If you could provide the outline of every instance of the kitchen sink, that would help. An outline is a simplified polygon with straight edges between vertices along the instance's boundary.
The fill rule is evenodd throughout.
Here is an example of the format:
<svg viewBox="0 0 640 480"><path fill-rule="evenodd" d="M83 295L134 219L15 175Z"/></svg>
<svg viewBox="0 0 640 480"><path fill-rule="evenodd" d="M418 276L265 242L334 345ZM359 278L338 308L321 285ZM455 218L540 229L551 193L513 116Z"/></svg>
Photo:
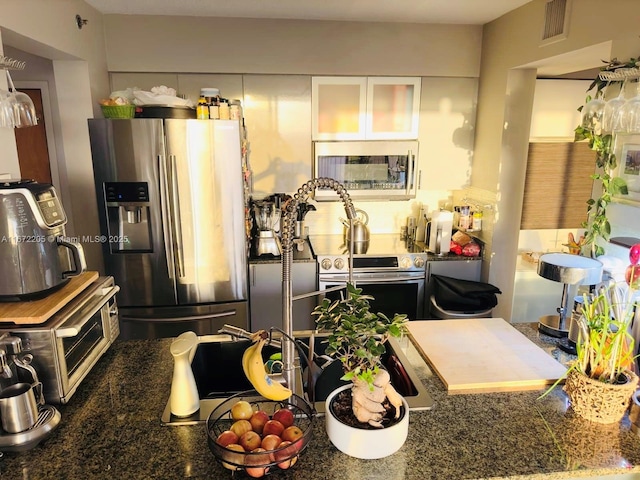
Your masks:
<svg viewBox="0 0 640 480"><path fill-rule="evenodd" d="M241 361L243 353L250 344L249 340L235 339L228 335L209 335L199 337L199 343L192 361L192 368L200 399L200 409L189 417L177 417L171 414L168 401L161 418L162 425L187 425L205 422L212 410L230 396L253 388L243 373ZM387 345L387 351L382 360L392 376L392 382L395 387L405 398L411 410L427 410L432 407L433 401L396 340L392 338ZM340 380L342 369L338 361L326 363L316 369L315 382L316 387L312 393L314 408L319 415L324 414L325 408L324 402L331 391L346 382ZM310 401L310 396L301 389L307 387L308 369L303 358L298 369L298 384L302 391L294 392ZM314 334L314 344L315 358L322 356L325 346L323 334ZM307 355L311 332L297 332L294 337L301 342L301 350ZM271 355L280 351L278 346L264 345L263 357L266 362Z"/></svg>

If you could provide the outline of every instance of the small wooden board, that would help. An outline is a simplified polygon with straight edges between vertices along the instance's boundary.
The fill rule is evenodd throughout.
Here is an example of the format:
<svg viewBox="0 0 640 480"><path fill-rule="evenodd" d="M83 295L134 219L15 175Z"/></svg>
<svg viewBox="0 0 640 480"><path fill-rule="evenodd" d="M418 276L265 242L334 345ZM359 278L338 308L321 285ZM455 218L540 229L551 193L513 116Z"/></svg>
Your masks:
<svg viewBox="0 0 640 480"><path fill-rule="evenodd" d="M542 389L554 383L565 374L566 368L502 318L486 318L484 319L457 319L408 322L408 328L413 342L420 353L445 385L450 394L516 391Z"/></svg>
<svg viewBox="0 0 640 480"><path fill-rule="evenodd" d="M58 290L43 298L31 301L11 302L0 303L0 322L10 322L16 324L42 324L63 307L78 294L98 278L98 272L93 271L89 271L71 278L70 281Z"/></svg>

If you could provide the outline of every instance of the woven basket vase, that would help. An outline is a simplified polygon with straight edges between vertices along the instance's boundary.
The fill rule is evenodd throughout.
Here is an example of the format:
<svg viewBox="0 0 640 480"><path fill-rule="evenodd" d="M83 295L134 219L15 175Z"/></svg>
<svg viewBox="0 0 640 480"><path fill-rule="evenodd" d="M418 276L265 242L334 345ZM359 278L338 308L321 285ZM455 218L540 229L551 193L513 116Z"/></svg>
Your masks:
<svg viewBox="0 0 640 480"><path fill-rule="evenodd" d="M614 423L620 421L628 408L631 397L636 388L639 379L637 375L630 371L624 372L630 380L624 384L609 384L595 380L575 370L571 370L566 378L564 389L570 399L571 407L577 415L590 421L606 424Z"/></svg>

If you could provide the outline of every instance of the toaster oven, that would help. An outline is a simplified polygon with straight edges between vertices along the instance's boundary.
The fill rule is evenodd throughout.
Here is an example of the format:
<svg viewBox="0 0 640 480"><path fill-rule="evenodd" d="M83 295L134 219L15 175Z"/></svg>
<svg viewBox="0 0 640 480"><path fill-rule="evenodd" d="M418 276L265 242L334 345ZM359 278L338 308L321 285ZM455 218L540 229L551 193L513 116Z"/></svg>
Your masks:
<svg viewBox="0 0 640 480"><path fill-rule="evenodd" d="M3 325L0 331L0 335L7 333L22 339L23 351L29 351L33 356L32 364L43 386L43 393L47 404L63 404L67 403L85 377L119 335L118 311L116 297L119 287L115 284L112 276L99 278L75 297L45 322L37 325Z"/></svg>

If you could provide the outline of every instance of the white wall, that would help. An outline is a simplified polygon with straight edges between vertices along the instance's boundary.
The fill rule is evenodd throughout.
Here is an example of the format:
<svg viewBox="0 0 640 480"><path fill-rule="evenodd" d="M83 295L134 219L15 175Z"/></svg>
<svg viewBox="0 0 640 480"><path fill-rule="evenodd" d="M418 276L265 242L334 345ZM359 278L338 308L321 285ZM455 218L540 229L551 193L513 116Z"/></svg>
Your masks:
<svg viewBox="0 0 640 480"><path fill-rule="evenodd" d="M107 15L105 19L108 66L111 72L165 72L336 75L437 76L477 77L480 66L481 26L460 25L434 25L399 23L387 23L221 18Z"/></svg>
<svg viewBox="0 0 640 480"><path fill-rule="evenodd" d="M56 127L56 152L60 181L60 192L65 210L71 219L66 232L71 235L98 235L97 209L93 187L93 175L88 137L87 120L100 110L97 102L108 89L108 76L106 66L106 50L104 42L102 16L82 0L51 1L39 0L4 0L1 5L0 26L1 43L22 51L51 61L51 72L29 71L29 63L19 77L25 81L47 81L52 73L55 80L50 86L53 120ZM3 128L0 137L3 147L0 152L0 170L9 169L14 176L20 176L13 132ZM84 244L88 267L94 270L102 270L102 256L99 244ZM78 29L75 18L77 13L88 22L82 29Z"/></svg>
<svg viewBox="0 0 640 480"><path fill-rule="evenodd" d="M580 124L581 116L578 108L585 103L588 89L592 82L591 80L537 79L533 102L530 136L530 141L540 141L552 139L556 141L573 141L575 128Z"/></svg>

